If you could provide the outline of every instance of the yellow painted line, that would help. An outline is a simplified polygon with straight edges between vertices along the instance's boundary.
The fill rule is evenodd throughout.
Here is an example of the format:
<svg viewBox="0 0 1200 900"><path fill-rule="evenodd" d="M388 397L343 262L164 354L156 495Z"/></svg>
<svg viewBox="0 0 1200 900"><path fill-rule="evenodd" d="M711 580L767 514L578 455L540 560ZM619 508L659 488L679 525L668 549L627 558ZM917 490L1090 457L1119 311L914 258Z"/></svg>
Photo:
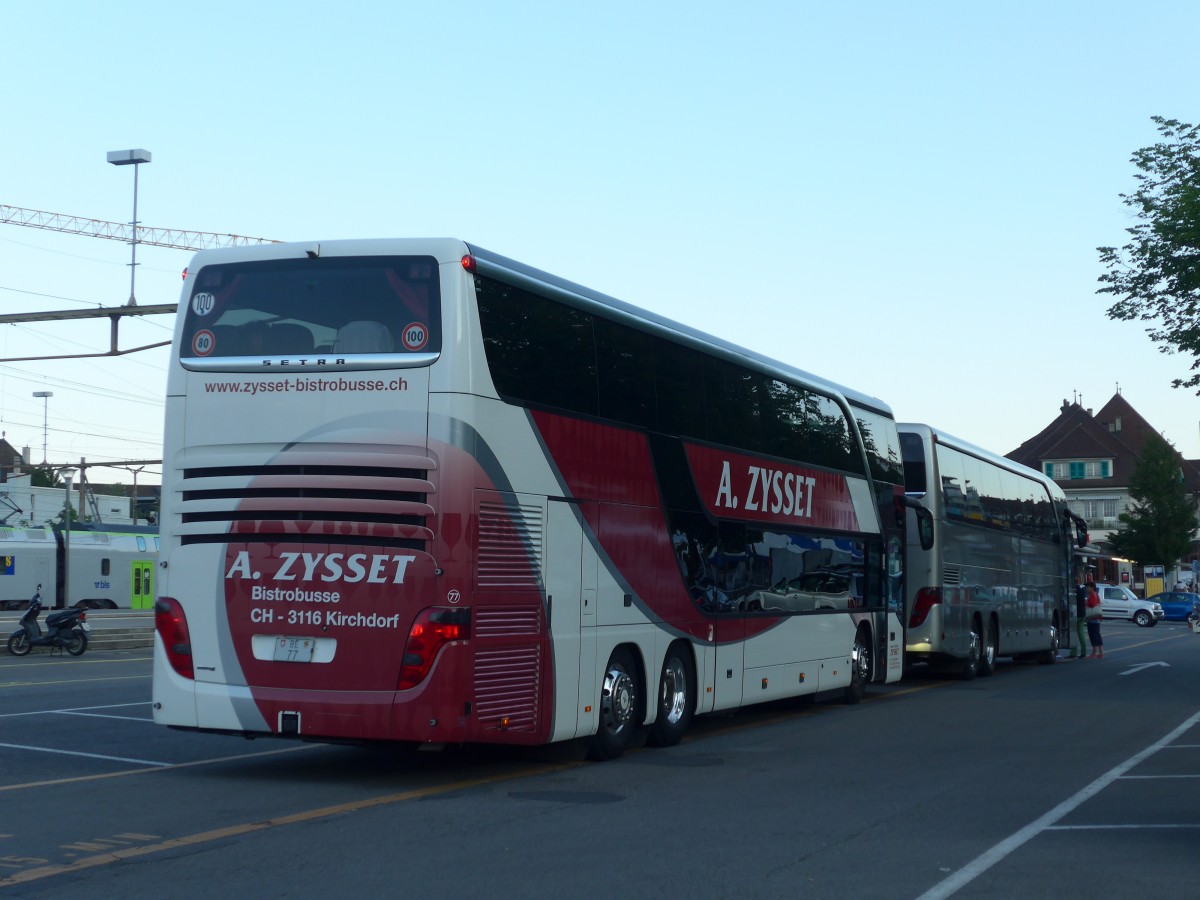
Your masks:
<svg viewBox="0 0 1200 900"><path fill-rule="evenodd" d="M279 827L314 821L347 813L419 799L440 794L546 774L577 766L582 763L564 763L543 766L533 769L460 781L445 785L422 788L315 809L255 822L237 824L134 848L126 848L79 859L67 864L48 865L27 870L0 880L0 887L31 882L67 873L72 873L172 850L187 848Z"/></svg>
<svg viewBox="0 0 1200 900"><path fill-rule="evenodd" d="M1189 631L1182 634L1172 634L1164 636L1151 638L1132 644L1110 650L1106 647L1106 655L1111 652L1119 652L1169 641L1177 640L1192 636L1192 632Z"/></svg>

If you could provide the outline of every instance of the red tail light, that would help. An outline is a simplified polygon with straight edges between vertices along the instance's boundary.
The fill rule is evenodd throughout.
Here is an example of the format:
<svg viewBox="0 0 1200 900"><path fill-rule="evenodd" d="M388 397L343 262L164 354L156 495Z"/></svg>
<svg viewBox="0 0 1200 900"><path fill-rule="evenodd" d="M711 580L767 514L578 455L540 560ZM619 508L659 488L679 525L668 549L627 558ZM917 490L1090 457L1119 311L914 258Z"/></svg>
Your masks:
<svg viewBox="0 0 1200 900"><path fill-rule="evenodd" d="M471 618L469 608L431 607L421 612L411 627L403 657L398 689L403 690L413 688L426 678L441 648L450 642L469 639Z"/></svg>
<svg viewBox="0 0 1200 900"><path fill-rule="evenodd" d="M187 678L194 678L193 660L189 629L183 609L177 600L167 597L160 597L155 603L155 627L166 651L169 663L176 672Z"/></svg>
<svg viewBox="0 0 1200 900"><path fill-rule="evenodd" d="M919 627L925 622L932 607L941 604L942 600L940 589L932 587L925 587L918 591L913 608L910 615L909 627Z"/></svg>

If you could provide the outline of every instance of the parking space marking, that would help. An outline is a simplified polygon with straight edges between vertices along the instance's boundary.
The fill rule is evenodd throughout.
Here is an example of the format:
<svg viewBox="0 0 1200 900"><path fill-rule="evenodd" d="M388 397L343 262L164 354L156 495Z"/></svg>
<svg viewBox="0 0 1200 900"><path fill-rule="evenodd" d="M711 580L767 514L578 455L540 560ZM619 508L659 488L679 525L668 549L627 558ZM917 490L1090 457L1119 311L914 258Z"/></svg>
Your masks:
<svg viewBox="0 0 1200 900"><path fill-rule="evenodd" d="M1139 830L1144 829L1151 830L1174 829L1200 829L1200 823L1192 824L1150 824L1134 824L1122 825L1118 824L1094 825L1052 826L1045 830L1050 831L1088 831L1111 830Z"/></svg>
<svg viewBox="0 0 1200 900"><path fill-rule="evenodd" d="M84 713L92 710L111 709L139 706L149 706L151 701L139 701L139 702L64 709L65 710L32 710L15 713L0 714L0 718L10 718L35 715L48 715L64 713Z"/></svg>
<svg viewBox="0 0 1200 900"><path fill-rule="evenodd" d="M172 763L111 756L84 752L6 743L0 743L0 748L23 750L53 754L75 756L147 766L158 767L171 767Z"/></svg>
<svg viewBox="0 0 1200 900"><path fill-rule="evenodd" d="M55 710L49 714L72 716L85 717L141 722L153 724L153 718L149 716L138 717L134 716L122 716L106 714L83 712L79 712L71 710Z"/></svg>
<svg viewBox="0 0 1200 900"><path fill-rule="evenodd" d="M18 790L92 781L186 768L243 760L304 751L315 751L321 749L326 745L310 744L302 745L252 753L190 761L185 763L157 764L149 768L130 769L116 772L101 773L49 780L0 785L0 793Z"/></svg>
<svg viewBox="0 0 1200 900"><path fill-rule="evenodd" d="M1170 744L1200 721L1200 711L1157 742L1139 752L1100 777L1041 817L991 848L920 896L917 900L945 900L1042 832L1051 829L1064 817L1148 758Z"/></svg>
<svg viewBox="0 0 1200 900"><path fill-rule="evenodd" d="M53 686L65 684L78 684L78 677L54 681L32 681L0 682L0 688L39 686ZM152 676L148 675L139 675L135 676L121 676L89 678L89 683L94 683L110 681L139 680L149 681Z"/></svg>

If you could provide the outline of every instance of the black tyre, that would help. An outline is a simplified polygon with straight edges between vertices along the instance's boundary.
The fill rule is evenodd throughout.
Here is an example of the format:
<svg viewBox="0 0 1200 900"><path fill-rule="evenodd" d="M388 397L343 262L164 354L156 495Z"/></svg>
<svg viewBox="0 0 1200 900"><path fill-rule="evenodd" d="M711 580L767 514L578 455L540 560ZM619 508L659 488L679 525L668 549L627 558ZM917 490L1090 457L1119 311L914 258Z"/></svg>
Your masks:
<svg viewBox="0 0 1200 900"><path fill-rule="evenodd" d="M605 669L599 702L600 721L597 732L592 738L588 750L588 758L597 761L611 760L621 756L630 745L639 725L638 716L639 703L637 674L632 656L626 649L618 648L611 656Z"/></svg>
<svg viewBox="0 0 1200 900"><path fill-rule="evenodd" d="M664 747L676 745L681 741L689 726L695 708L695 685L694 666L690 652L686 644L678 643L669 648L660 674L656 718L648 737L648 742L653 746Z"/></svg>
<svg viewBox="0 0 1200 900"><path fill-rule="evenodd" d="M866 687L872 675L872 657L869 631L863 627L857 631L852 649L851 668L851 680L850 685L846 687L843 697L843 702L847 704L855 704L861 701L866 691Z"/></svg>
<svg viewBox="0 0 1200 900"><path fill-rule="evenodd" d="M7 641L7 649L12 655L19 656L27 655L31 649L27 634L23 631L14 632Z"/></svg>
<svg viewBox="0 0 1200 900"><path fill-rule="evenodd" d="M86 633L80 629L74 629L71 634L71 638L66 647L68 653L73 656L80 656L86 651L88 644L88 638Z"/></svg>
<svg viewBox="0 0 1200 900"><path fill-rule="evenodd" d="M1134 615L1134 622L1141 627L1149 627L1155 624L1154 618L1147 610L1139 609Z"/></svg>
<svg viewBox="0 0 1200 900"><path fill-rule="evenodd" d="M973 680L979 672L981 653L981 638L977 624L973 624L969 638L970 642L967 656L958 665L957 675L964 681Z"/></svg>
<svg viewBox="0 0 1200 900"><path fill-rule="evenodd" d="M1051 642L1049 648L1038 657L1039 664L1052 664L1057 661L1060 648L1060 643L1059 632L1057 626L1052 626L1050 638Z"/></svg>
<svg viewBox="0 0 1200 900"><path fill-rule="evenodd" d="M981 634L981 649L977 674L981 677L991 676L995 672L997 655L998 650L996 629L989 620L982 625Z"/></svg>

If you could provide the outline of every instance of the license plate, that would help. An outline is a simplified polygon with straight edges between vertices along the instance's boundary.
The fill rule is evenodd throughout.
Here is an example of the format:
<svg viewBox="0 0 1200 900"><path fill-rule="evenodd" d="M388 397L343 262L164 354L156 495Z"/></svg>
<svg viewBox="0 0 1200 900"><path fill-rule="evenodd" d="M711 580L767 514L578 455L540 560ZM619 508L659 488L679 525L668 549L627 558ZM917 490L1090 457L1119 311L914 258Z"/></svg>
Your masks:
<svg viewBox="0 0 1200 900"><path fill-rule="evenodd" d="M312 660L316 642L315 638L287 637L280 637L276 639L273 658L275 661L302 662L306 663Z"/></svg>
<svg viewBox="0 0 1200 900"><path fill-rule="evenodd" d="M90 624L86 621L81 621L80 626L84 632L90 632Z"/></svg>

